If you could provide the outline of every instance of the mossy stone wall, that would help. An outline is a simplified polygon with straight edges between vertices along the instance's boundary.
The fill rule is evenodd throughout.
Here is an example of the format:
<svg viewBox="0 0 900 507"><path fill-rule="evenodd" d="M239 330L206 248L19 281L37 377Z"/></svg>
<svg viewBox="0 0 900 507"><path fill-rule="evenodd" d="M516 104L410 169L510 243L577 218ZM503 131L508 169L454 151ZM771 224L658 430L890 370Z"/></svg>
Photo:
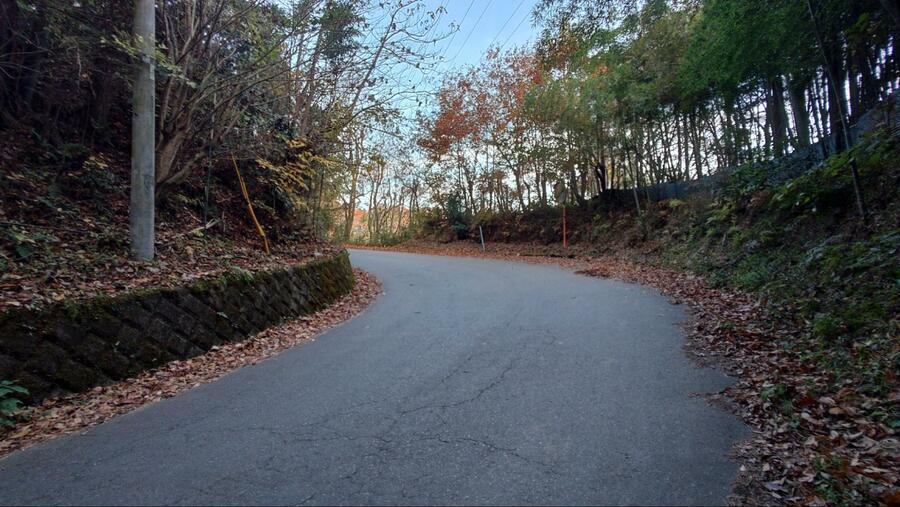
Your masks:
<svg viewBox="0 0 900 507"><path fill-rule="evenodd" d="M347 253L343 253L302 265L261 273L230 273L214 280L201 281L189 286L141 291L114 297L102 297L75 304L62 303L43 310L15 310L0 315L0 379L14 381L29 389L34 402L55 394L84 391L93 387L129 377L172 360L189 358L200 354L219 344L242 340L279 322L321 309L353 289L354 277Z"/></svg>

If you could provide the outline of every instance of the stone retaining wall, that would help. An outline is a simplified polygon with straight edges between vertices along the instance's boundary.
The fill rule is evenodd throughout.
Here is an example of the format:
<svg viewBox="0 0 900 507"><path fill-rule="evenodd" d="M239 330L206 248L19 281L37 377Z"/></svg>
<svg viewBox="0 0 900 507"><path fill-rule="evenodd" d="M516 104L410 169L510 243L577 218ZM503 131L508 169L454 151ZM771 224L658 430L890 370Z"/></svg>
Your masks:
<svg viewBox="0 0 900 507"><path fill-rule="evenodd" d="M198 282L189 286L136 292L114 297L99 298L76 304L62 303L42 311L20 310L0 314L0 380L12 380L29 389L34 402L55 394L83 391L95 386L126 378L172 360L189 358L200 354L218 344L241 340L282 321L321 309L352 289L354 279L347 252L299 266L263 273L229 273L215 280Z"/></svg>

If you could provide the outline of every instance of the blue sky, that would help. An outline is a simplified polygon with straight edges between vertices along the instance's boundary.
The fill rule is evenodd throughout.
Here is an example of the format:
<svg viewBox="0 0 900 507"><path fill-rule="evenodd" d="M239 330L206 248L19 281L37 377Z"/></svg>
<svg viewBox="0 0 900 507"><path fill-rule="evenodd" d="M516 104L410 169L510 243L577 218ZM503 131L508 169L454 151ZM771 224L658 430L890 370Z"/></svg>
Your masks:
<svg viewBox="0 0 900 507"><path fill-rule="evenodd" d="M435 27L428 33L432 36L443 34L450 34L437 42L434 47L419 47L419 51L440 57L442 62L417 69L410 66L394 71L395 75L390 81L408 89L415 90L414 94L403 97L392 103L406 120L401 129L415 128L413 122L419 112L429 112L435 105L435 95L445 76L468 66L477 65L491 46L498 46L504 51L517 47L530 45L536 40L538 33L532 25L532 13L534 6L539 0L421 0L421 6L428 12L434 12L443 7L445 11L438 19ZM457 26L458 30L452 32L452 26Z"/></svg>
<svg viewBox="0 0 900 507"><path fill-rule="evenodd" d="M500 46L503 51L519 46L530 45L538 36L531 22L531 13L537 0L424 0L424 6L429 11L434 11L442 6L447 10L440 18L433 33L449 33L453 24L459 25L458 31L437 43L437 53L443 56L442 61L429 71L425 72L419 84L421 91L437 91L444 75L468 66L476 65L483 57L489 47ZM424 101L418 108L410 102L404 106L406 116L413 118L417 109L428 110L433 104L433 96L419 97Z"/></svg>
<svg viewBox="0 0 900 507"><path fill-rule="evenodd" d="M430 11L443 5L447 11L440 20L439 28L449 29L451 22L459 24L459 31L451 38L439 44L446 49L445 56L446 62L440 66L444 69L476 64L491 44L500 45L505 44L504 49L530 43L536 38L536 33L531 24L531 13L536 0L426 0L426 4Z"/></svg>

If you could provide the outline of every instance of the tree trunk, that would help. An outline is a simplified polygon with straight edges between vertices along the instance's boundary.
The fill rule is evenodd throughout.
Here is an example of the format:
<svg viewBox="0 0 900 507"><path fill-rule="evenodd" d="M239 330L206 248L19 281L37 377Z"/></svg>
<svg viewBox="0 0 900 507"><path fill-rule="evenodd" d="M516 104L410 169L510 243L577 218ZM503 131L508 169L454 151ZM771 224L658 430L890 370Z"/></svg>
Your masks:
<svg viewBox="0 0 900 507"><path fill-rule="evenodd" d="M840 58L832 58L829 62L828 52L825 47L815 14L813 10L811 0L807 0L807 5L813 26L816 38L827 72L835 102L831 108L838 115L839 127L843 134L845 148L849 148L849 136L843 106L843 76L840 69L832 66L840 66ZM864 222L868 222L868 211L862 195L862 190L859 176L856 167L855 162L851 159L849 163L858 210ZM835 142L839 143L840 135Z"/></svg>
<svg viewBox="0 0 900 507"><path fill-rule="evenodd" d="M789 101L791 106L792 116L796 130L797 148L803 148L808 147L810 143L810 130L809 115L807 111L805 93L805 85L798 77L794 76L789 79L788 88Z"/></svg>
<svg viewBox="0 0 900 507"><path fill-rule="evenodd" d="M724 141L725 157L729 166L733 166L738 164L737 146L735 128L732 121L732 117L734 110L733 100L729 98L725 98L724 103Z"/></svg>
<svg viewBox="0 0 900 507"><path fill-rule="evenodd" d="M353 222L355 218L356 204L358 198L357 193L358 178L359 172L359 166L355 163L351 155L351 163L355 164L352 170L351 183L348 199L347 209L345 217L345 223L344 240L350 240L352 233Z"/></svg>
<svg viewBox="0 0 900 507"><path fill-rule="evenodd" d="M845 73L839 48L832 47L827 50L830 54L827 60L828 71L826 75L829 90L833 93L829 94L829 114L830 128L834 144L835 151L839 152L848 148L846 140L847 132L846 108L847 104L844 83Z"/></svg>
<svg viewBox="0 0 900 507"><path fill-rule="evenodd" d="M691 123L691 129L693 132L693 149L695 161L696 174L698 179L703 177L701 158L702 154L701 152L702 148L701 143L701 130L697 120L697 116L698 112L696 110L691 113L690 119Z"/></svg>
<svg viewBox="0 0 900 507"><path fill-rule="evenodd" d="M770 80L771 98L771 116L769 120L772 131L772 144L775 158L784 156L787 143L787 118L784 97L783 85L781 76L777 76Z"/></svg>

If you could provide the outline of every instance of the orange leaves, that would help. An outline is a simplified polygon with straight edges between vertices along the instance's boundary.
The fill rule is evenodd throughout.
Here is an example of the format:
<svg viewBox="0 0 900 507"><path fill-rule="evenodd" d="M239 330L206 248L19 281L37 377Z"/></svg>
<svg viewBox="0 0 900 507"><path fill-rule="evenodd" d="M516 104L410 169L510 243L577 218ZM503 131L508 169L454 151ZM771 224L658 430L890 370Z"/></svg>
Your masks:
<svg viewBox="0 0 900 507"><path fill-rule="evenodd" d="M14 427L5 434L0 434L0 457L33 444L99 424L111 418L134 410L144 405L168 398L202 384L211 382L234 369L261 361L291 347L311 341L320 333L362 311L380 293L380 286L376 278L363 270L354 269L356 283L352 292L321 311L270 328L244 341L215 346L204 354L188 359L171 362L132 378L109 385L96 387L86 392L42 401L41 405L30 409L30 419Z"/></svg>
<svg viewBox="0 0 900 507"><path fill-rule="evenodd" d="M435 161L440 160L453 146L457 145L467 138L473 136L479 128L478 93L473 93L473 83L462 75L444 83L438 94L438 111L435 117L427 122L425 126L425 135L419 140L418 144L429 152L430 157Z"/></svg>
<svg viewBox="0 0 900 507"><path fill-rule="evenodd" d="M718 366L736 378L734 383L721 392L706 396L707 400L734 412L754 429L754 437L736 445L734 451L742 466L734 501L759 505L824 505L832 503L900 505L900 443L896 421L888 414L895 414L900 390L886 396L875 396L855 379L847 378L835 383L830 370L814 367L805 358L805 350L798 354L782 344L793 342L800 330L794 320L768 311L766 305L751 295L712 287L701 277L687 272L628 261L625 251L619 256L568 258L585 252L580 245L564 252L558 245L540 246L510 243L489 243L486 253L474 242L456 242L445 244L410 242L389 249L431 254L482 257L538 263L556 263L587 275L624 280L657 288L675 304L686 304L693 318L685 328L687 336L686 352L700 364ZM825 494L836 495L827 503Z"/></svg>
<svg viewBox="0 0 900 507"><path fill-rule="evenodd" d="M496 133L508 128L515 130L515 124L521 121L525 96L533 86L542 82L542 74L532 53L521 50L500 55L494 54L482 61L480 65L446 80L438 93L438 109L433 117L423 122L424 134L417 143L428 151L433 161L438 161L451 150L467 142L479 143Z"/></svg>

